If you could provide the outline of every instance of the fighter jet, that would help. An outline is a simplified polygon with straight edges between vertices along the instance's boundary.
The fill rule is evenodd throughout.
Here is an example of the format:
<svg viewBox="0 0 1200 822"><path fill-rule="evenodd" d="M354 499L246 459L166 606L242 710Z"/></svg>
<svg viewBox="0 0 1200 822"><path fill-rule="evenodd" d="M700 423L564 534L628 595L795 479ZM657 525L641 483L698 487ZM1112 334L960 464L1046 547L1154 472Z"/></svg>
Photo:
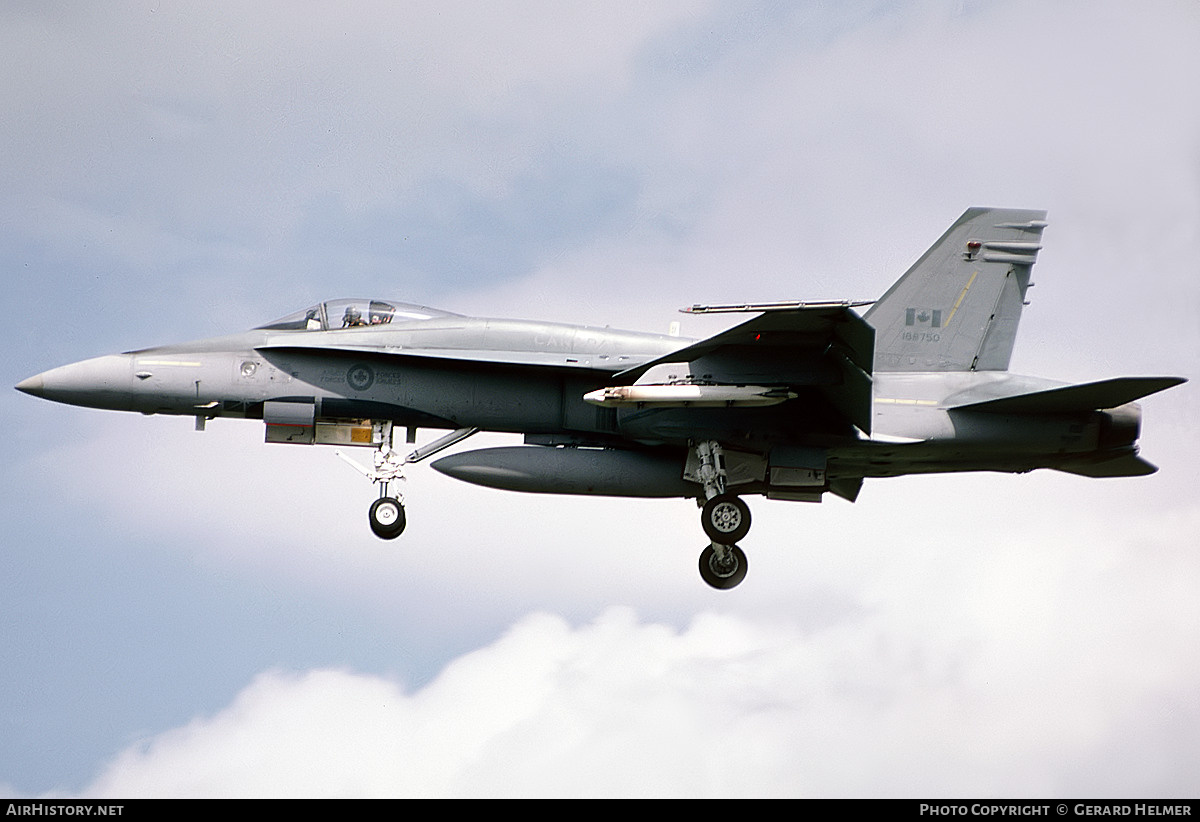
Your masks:
<svg viewBox="0 0 1200 822"><path fill-rule="evenodd" d="M719 590L739 585L748 569L741 543L752 523L745 497L818 502L828 493L854 502L866 478L937 472L1058 470L1088 477L1136 477L1157 469L1138 455L1141 412L1136 400L1186 381L1178 377L1122 377L1077 385L1012 374L1007 370L1046 222L1044 211L972 207L878 300L690 306L689 314L753 314L722 333L703 340L558 323L470 317L388 299L343 299L324 302L239 334L100 357L45 371L15 386L27 394L79 406L195 417L197 430L218 416L262 420L267 442L371 448L369 467L338 451L380 489L367 517L376 536L394 540L407 524L401 495L390 491L407 466L427 459L481 431L522 434L525 444L456 452L431 463L442 474L479 485L530 493L694 498L708 542L698 562L703 580ZM397 435L403 427L412 446L419 428L451 432L403 455Z"/></svg>

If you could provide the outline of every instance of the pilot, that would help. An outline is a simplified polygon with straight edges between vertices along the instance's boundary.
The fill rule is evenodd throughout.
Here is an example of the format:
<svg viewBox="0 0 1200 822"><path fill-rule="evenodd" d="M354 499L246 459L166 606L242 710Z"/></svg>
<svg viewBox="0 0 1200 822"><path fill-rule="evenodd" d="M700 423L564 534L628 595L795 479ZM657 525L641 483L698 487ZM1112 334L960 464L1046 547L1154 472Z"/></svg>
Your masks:
<svg viewBox="0 0 1200 822"><path fill-rule="evenodd" d="M393 307L385 303L372 301L370 307L370 325L376 325L391 323Z"/></svg>
<svg viewBox="0 0 1200 822"><path fill-rule="evenodd" d="M321 330L321 322L319 316L319 312L317 308L313 308L308 311L305 318L306 324L306 330Z"/></svg>
<svg viewBox="0 0 1200 822"><path fill-rule="evenodd" d="M362 326L366 324L363 320L361 313L357 307L351 305L346 308L343 318L343 328L347 327Z"/></svg>

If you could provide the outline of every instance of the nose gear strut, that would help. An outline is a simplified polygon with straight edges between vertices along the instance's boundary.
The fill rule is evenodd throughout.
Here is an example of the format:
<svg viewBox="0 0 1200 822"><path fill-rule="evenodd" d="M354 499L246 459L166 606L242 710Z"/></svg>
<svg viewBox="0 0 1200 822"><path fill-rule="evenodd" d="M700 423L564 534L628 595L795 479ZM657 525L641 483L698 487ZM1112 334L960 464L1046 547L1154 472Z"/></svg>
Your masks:
<svg viewBox="0 0 1200 822"><path fill-rule="evenodd" d="M398 493L394 496L389 495L389 483L405 480L404 465L420 462L478 432L479 428L462 428L414 450L404 458L392 447L393 425L390 421L375 424L380 444L373 457L374 466L369 470L344 453L337 451L337 455L373 482L380 485L380 496L370 507L368 516L371 529L378 537L389 540L398 537L407 525L402 495Z"/></svg>

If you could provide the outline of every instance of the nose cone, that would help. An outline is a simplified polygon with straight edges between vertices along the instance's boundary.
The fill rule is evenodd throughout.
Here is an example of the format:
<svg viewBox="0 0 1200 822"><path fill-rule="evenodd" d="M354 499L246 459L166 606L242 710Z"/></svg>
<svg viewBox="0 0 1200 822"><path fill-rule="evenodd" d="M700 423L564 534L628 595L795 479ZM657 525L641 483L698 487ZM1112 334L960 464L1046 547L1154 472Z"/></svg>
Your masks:
<svg viewBox="0 0 1200 822"><path fill-rule="evenodd" d="M33 396L40 397L44 397L44 384L41 373L20 382L14 387L18 390Z"/></svg>
<svg viewBox="0 0 1200 822"><path fill-rule="evenodd" d="M82 361L50 370L29 378L17 384L15 388L25 393L53 401L82 406L120 410L131 410L133 376L131 372L131 358L126 355L111 355Z"/></svg>

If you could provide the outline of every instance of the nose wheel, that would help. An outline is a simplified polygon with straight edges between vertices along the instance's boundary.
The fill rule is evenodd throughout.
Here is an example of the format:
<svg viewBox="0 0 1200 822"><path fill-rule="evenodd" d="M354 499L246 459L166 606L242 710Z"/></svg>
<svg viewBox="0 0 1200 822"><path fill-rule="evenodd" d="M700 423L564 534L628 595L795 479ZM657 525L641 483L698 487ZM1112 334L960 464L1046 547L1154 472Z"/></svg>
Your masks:
<svg viewBox="0 0 1200 822"><path fill-rule="evenodd" d="M369 521L371 529L378 537L389 540L398 537L403 531L406 525L406 518L403 504L396 498L384 496L375 501L369 509Z"/></svg>

